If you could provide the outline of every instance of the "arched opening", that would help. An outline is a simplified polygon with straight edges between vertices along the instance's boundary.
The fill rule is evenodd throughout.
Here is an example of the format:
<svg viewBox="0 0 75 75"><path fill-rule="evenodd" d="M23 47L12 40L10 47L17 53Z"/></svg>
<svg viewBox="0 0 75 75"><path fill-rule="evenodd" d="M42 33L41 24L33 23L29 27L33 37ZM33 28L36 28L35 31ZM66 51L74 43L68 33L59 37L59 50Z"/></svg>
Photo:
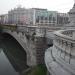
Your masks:
<svg viewBox="0 0 75 75"><path fill-rule="evenodd" d="M6 55L8 58L10 62L15 69L15 70L20 72L28 68L27 63L27 55L25 51L22 47L14 37L7 33L3 32L1 35L2 37L1 41L3 50Z"/></svg>

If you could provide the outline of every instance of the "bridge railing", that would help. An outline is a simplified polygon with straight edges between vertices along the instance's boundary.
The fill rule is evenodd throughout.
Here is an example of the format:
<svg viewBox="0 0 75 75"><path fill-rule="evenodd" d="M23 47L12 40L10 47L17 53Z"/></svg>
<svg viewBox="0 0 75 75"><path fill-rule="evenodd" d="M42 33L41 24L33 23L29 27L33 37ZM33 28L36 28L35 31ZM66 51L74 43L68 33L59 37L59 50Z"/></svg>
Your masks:
<svg viewBox="0 0 75 75"><path fill-rule="evenodd" d="M47 35L47 32L52 32L58 30L63 29L67 28L65 29L71 28L75 28L73 27L65 27L67 26L63 27L55 27L57 26L54 27L50 26L52 27L48 26L38 26L34 25L36 26L31 25L33 26L29 25L23 25L9 24L5 24L3 25L4 24L1 25L3 29L5 29L13 31L21 32L25 33L29 35L33 35L31 34L35 33L39 36L43 36L43 37ZM65 31L65 34L72 36L70 32L68 33L69 32L66 33Z"/></svg>
<svg viewBox="0 0 75 75"><path fill-rule="evenodd" d="M61 30L59 31L58 31L54 33L55 37L53 45L55 46L53 47L57 50L56 53L58 54L55 54L59 57L72 66L73 66L74 70L75 68L75 30Z"/></svg>
<svg viewBox="0 0 75 75"><path fill-rule="evenodd" d="M2 29L14 31L18 32L22 32L28 34L29 35L33 35L34 33L41 36L45 36L46 32L46 30L47 28L35 26L30 26L20 25L16 26L18 25L11 25L7 24L9 25L4 24L6 25L1 25Z"/></svg>
<svg viewBox="0 0 75 75"><path fill-rule="evenodd" d="M0 25L2 29L6 29L16 31L17 30L17 26L12 24L13 25L4 24L6 25Z"/></svg>

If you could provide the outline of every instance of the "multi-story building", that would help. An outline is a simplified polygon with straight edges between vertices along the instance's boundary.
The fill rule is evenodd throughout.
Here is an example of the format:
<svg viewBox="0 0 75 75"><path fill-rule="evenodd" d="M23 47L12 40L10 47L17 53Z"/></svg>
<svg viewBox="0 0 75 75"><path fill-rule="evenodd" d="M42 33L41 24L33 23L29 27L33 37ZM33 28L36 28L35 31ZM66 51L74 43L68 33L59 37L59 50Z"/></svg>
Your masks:
<svg viewBox="0 0 75 75"><path fill-rule="evenodd" d="M70 22L69 15L68 13L57 13L57 25L62 26L60 25L68 24Z"/></svg>
<svg viewBox="0 0 75 75"><path fill-rule="evenodd" d="M31 25L44 26L54 26L61 25L61 27L64 23L65 24L69 23L68 19L69 21L69 17L68 14L63 13L59 13L56 11L48 11L47 9L35 8L26 9L24 8L18 7L13 9L9 11L8 10L8 14L4 22L4 17L6 16L2 15L1 16L1 20L0 21L3 22L11 24L18 24ZM6 21L7 19L8 21L9 22Z"/></svg>
<svg viewBox="0 0 75 75"><path fill-rule="evenodd" d="M47 25L45 24L49 25L54 24L56 23L56 19L57 13L56 11L47 11L47 9L34 8L28 9L23 8L19 7L17 8L16 8L8 12L8 22L10 23L14 23L19 24L17 23L25 24L38 25Z"/></svg>
<svg viewBox="0 0 75 75"><path fill-rule="evenodd" d="M4 15L0 15L0 23L8 23L8 14L2 14Z"/></svg>
<svg viewBox="0 0 75 75"><path fill-rule="evenodd" d="M4 15L0 15L0 23L3 23L4 21Z"/></svg>
<svg viewBox="0 0 75 75"><path fill-rule="evenodd" d="M8 22L12 24L12 23L17 24L26 24L28 20L27 21L28 17L28 9L23 8L19 7L18 8L14 8L14 9L8 12Z"/></svg>
<svg viewBox="0 0 75 75"><path fill-rule="evenodd" d="M16 8L8 12L8 19L9 23L23 24L27 24L36 25L46 25L47 23L47 25L51 24L55 24L56 22L56 18L57 12L55 11L47 11L47 9L34 8L28 9L23 8L19 7L17 8Z"/></svg>
<svg viewBox="0 0 75 75"><path fill-rule="evenodd" d="M55 26L57 13L56 11L48 11L47 9L33 8L29 10L30 12L30 19L32 24L35 25L49 25L54 24Z"/></svg>

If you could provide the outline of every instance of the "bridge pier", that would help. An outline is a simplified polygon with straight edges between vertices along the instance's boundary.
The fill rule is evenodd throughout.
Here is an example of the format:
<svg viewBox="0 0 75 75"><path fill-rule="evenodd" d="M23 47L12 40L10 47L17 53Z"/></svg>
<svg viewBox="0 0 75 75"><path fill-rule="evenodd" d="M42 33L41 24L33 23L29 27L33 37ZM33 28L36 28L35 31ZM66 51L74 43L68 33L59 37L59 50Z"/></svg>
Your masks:
<svg viewBox="0 0 75 75"><path fill-rule="evenodd" d="M46 38L44 37L34 36L34 40L33 41L31 36L28 42L29 49L30 55L28 57L30 58L27 58L28 62L26 63L30 66L34 66L40 64L44 64L44 57L45 51L47 47Z"/></svg>
<svg viewBox="0 0 75 75"><path fill-rule="evenodd" d="M47 47L46 38L44 37L35 37L35 43L36 55L36 63L39 64L44 64L44 57L45 51Z"/></svg>

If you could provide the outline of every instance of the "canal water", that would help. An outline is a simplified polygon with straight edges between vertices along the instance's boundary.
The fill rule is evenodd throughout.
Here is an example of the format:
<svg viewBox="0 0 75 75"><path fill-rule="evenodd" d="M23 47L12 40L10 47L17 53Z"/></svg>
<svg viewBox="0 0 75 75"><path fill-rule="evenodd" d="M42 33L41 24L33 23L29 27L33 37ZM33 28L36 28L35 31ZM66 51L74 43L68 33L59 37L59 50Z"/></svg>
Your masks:
<svg viewBox="0 0 75 75"><path fill-rule="evenodd" d="M18 43L15 39L8 35L4 36L6 35L0 35L1 39L0 37L0 75L21 75L23 71L25 71L28 67L26 61L26 52L24 50Z"/></svg>

